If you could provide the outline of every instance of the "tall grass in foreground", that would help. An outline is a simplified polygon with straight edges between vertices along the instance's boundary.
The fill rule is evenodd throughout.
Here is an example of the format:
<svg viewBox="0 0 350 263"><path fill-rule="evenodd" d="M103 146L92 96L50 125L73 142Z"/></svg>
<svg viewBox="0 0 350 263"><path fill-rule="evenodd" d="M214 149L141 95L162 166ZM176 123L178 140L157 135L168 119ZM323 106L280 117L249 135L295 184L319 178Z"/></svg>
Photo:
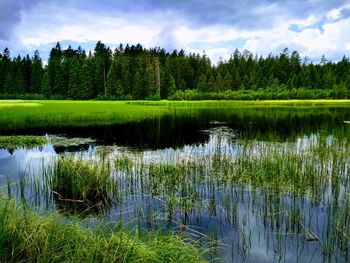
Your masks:
<svg viewBox="0 0 350 263"><path fill-rule="evenodd" d="M150 233L143 235L128 233L122 229L113 231L101 225L93 228L84 227L81 221L68 220L64 219L57 214L46 216L41 216L19 205L13 200L5 199L0 196L0 262L89 262L93 263L98 262L182 262L203 262L201 252L192 244L186 243L178 236L171 234Z"/></svg>

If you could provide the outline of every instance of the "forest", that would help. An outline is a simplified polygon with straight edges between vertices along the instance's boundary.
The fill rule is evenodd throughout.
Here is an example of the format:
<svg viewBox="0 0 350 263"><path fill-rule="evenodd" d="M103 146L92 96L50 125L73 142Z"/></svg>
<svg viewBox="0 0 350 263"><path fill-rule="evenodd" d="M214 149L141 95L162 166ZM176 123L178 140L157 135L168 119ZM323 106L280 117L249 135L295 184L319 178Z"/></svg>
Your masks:
<svg viewBox="0 0 350 263"><path fill-rule="evenodd" d="M220 60L217 64L213 64L204 51L200 54L186 54L184 50L169 52L159 47L146 49L139 44L135 45L119 45L114 51L99 40L93 51L87 52L80 47L74 49L70 46L63 50L59 42L52 48L47 62L43 62L38 51L31 55L11 57L10 51L7 47L0 56L0 99L63 99L86 100L94 99L107 100L138 100L142 99L157 100L161 99L180 100L187 99L191 100L206 99L240 99L244 100L259 99L292 99L349 98L350 74L350 59L345 56L338 62L328 61L324 55L319 62L311 62L307 57L302 58L296 50L291 52L286 48L279 55L259 56L246 50L240 51L236 49L228 60Z"/></svg>

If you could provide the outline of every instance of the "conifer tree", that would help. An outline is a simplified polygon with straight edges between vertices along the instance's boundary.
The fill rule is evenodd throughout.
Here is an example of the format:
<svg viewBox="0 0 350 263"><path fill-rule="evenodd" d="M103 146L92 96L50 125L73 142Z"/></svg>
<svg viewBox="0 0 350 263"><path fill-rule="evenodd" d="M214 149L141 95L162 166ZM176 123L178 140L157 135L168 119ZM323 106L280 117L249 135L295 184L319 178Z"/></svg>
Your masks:
<svg viewBox="0 0 350 263"><path fill-rule="evenodd" d="M206 75L202 73L199 78L198 81L197 85L197 89L202 92L207 92L208 90L208 83Z"/></svg>
<svg viewBox="0 0 350 263"><path fill-rule="evenodd" d="M43 76L42 81L41 88L41 92L44 96L46 98L50 98L52 94L50 80L48 71L46 70Z"/></svg>
<svg viewBox="0 0 350 263"><path fill-rule="evenodd" d="M93 89L92 82L91 73L87 64L88 63L84 63L82 67L80 72L81 80L80 86L79 99L83 99L83 100L87 99L91 99L93 94Z"/></svg>
<svg viewBox="0 0 350 263"><path fill-rule="evenodd" d="M36 50L34 54L34 56L32 64L31 77L31 81L30 92L39 94L41 91L41 85L43 74L42 62L38 51Z"/></svg>

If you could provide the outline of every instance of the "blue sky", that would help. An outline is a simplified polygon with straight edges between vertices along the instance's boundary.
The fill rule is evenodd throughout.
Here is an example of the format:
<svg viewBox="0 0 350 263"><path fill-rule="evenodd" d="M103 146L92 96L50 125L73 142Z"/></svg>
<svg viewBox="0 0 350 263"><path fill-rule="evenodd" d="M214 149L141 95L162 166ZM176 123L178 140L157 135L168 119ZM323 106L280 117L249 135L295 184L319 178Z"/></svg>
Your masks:
<svg viewBox="0 0 350 263"><path fill-rule="evenodd" d="M343 55L350 56L350 1L338 0L220 0L99 0L0 0L0 50L9 47L12 55L33 53L37 48L45 61L51 48L59 41L65 47L71 44L75 49L79 44L86 50L93 49L96 42L100 40L114 49L120 43L141 44L145 47L161 46L169 50L182 48L189 52L206 53L215 63L220 57L226 60L235 49L247 49L254 53L265 55L270 53L279 54L286 46L291 50L296 50L313 61L319 61L323 53L327 58L335 61L341 59Z"/></svg>

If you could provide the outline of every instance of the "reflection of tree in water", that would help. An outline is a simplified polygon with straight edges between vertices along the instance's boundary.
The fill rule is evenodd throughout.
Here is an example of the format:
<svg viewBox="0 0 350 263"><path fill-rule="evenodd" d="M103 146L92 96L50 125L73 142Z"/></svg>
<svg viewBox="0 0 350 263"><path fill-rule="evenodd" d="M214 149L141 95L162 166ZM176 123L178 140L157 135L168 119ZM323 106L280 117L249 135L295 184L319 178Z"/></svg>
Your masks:
<svg viewBox="0 0 350 263"><path fill-rule="evenodd" d="M96 140L96 144L125 146L140 149L152 149L177 148L198 143L204 143L208 141L209 136L200 131L224 125L234 130L243 139L254 139L268 141L292 141L299 137L320 131L338 136L348 136L350 127L343 122L350 118L350 110L347 108L341 108L319 107L315 108L289 107L272 107L267 108L263 107L258 108L246 107L248 108L202 109L188 109L174 110L171 114L154 119L122 125L100 126L26 129L13 131L9 130L3 133L14 134L30 134L34 135L53 134L62 134L67 137L90 138Z"/></svg>

